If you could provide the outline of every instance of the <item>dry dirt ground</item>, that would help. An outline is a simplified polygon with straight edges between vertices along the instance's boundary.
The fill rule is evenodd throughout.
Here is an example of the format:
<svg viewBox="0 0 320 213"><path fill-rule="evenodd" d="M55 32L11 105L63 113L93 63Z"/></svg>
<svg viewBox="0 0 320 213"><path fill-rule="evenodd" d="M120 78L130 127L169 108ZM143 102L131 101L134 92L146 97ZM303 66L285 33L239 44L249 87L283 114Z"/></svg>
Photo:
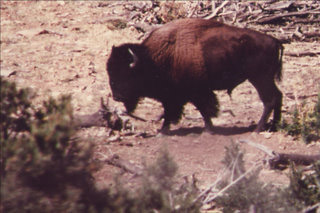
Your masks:
<svg viewBox="0 0 320 213"><path fill-rule="evenodd" d="M131 27L116 29L110 23L110 14L116 14L121 11L121 7L110 8L101 6L97 1L62 2L44 1L1 1L1 76L11 81L16 81L19 87L31 87L37 94L35 105L40 104L50 96L57 97L62 94L72 94L75 114L86 114L96 112L100 107L100 97L106 98L111 96L106 69L106 63L113 45L117 45L127 42L141 42L137 39L143 35ZM78 135L81 139L90 141L95 145L96 158L117 154L122 158L140 166L143 162L152 162L156 157L161 147L166 146L179 166L179 174L182 176L195 174L199 181L201 187L206 187L215 180L222 167L221 161L224 156L225 147L232 141L247 139L266 146L278 152L309 154L320 154L320 141L306 145L300 140L296 140L282 132L272 133L264 132L260 134L251 133L248 127L258 121L262 112L262 105L254 88L247 82L234 89L231 100L225 91L218 92L221 107L219 117L212 120L217 129L214 134L202 133L203 123L199 112L190 104L186 105L183 117L179 124L173 127L175 134L170 136L144 138L136 136L128 136L122 137L121 141L109 142L109 131L102 127L95 127L79 130ZM289 112L293 110L295 105L303 102L312 105L316 102L316 96L320 88L320 57L291 57L284 55L283 62L283 81L278 84L284 95L283 104L283 117L290 117ZM131 120L136 135L140 133L155 134L162 124L158 119L163 110L160 104L150 99L141 100L135 114L149 121ZM105 186L110 184L115 174L119 173L120 169L106 164L95 175L98 184ZM277 172L264 168L261 173L262 180L279 184L288 183L286 172ZM320 42L311 43L293 43L285 45L285 51L295 52L304 51L320 52ZM263 159L264 153L246 145L241 145L246 153L245 158L248 166L259 160ZM109 99L111 106L123 110L122 104Z"/></svg>

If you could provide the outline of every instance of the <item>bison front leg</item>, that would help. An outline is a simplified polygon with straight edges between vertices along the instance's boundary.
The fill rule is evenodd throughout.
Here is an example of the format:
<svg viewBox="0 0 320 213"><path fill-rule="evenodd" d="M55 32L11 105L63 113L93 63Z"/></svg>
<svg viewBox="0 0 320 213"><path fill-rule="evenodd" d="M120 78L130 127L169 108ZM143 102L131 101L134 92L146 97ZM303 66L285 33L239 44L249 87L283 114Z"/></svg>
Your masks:
<svg viewBox="0 0 320 213"><path fill-rule="evenodd" d="M164 116L164 120L161 130L160 128L160 132L164 134L168 134L170 129L170 124L175 123L173 124L178 123L181 118L182 113L183 109L183 104L184 106L185 102L178 102L171 100L172 101L164 102L163 105L164 109L164 113L163 118Z"/></svg>
<svg viewBox="0 0 320 213"><path fill-rule="evenodd" d="M204 120L205 124L205 129L211 131L213 130L213 125L211 119L213 117L217 117L219 109L219 105L218 100L216 96L212 91L208 90L209 91L205 90L197 93L193 98L192 103L197 107L201 114Z"/></svg>

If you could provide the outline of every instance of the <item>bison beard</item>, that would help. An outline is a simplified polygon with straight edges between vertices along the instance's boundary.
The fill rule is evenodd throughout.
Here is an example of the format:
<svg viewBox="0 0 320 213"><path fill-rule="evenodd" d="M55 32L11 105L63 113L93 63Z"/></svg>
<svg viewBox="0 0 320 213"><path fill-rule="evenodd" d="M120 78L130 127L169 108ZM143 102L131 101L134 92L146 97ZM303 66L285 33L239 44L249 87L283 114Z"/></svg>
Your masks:
<svg viewBox="0 0 320 213"><path fill-rule="evenodd" d="M161 131L168 131L171 123L177 123L181 116L183 107L187 102L191 102L197 107L204 119L206 128L212 129L211 117L217 117L218 107L218 101L212 90L227 90L230 95L235 87L246 80L252 83L256 89L264 105L264 110L255 131L259 132L265 130L267 121L272 111L274 112L272 129L275 128L281 117L282 95L275 83L275 79L281 80L282 53L283 47L278 40L270 36L251 30L229 26L216 21L199 19L181 19L169 23L155 30L140 44L124 44L118 47L113 47L110 58L107 63L107 69L109 76L110 86L115 100L123 102L128 112L133 112L140 98L145 97L153 98L161 102L164 108L164 121Z"/></svg>

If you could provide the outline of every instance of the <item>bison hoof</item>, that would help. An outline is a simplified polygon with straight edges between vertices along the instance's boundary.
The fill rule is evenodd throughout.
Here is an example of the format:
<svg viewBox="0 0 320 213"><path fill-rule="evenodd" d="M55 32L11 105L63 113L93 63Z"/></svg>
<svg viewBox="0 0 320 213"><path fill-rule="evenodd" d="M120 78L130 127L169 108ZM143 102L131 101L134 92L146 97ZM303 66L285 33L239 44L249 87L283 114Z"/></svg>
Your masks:
<svg viewBox="0 0 320 213"><path fill-rule="evenodd" d="M164 126L159 130L159 134L165 135L169 135L170 134L170 130L169 126Z"/></svg>
<svg viewBox="0 0 320 213"><path fill-rule="evenodd" d="M268 123L262 126L259 126L259 125L255 128L254 132L258 132L257 133L264 131L276 132L277 130L277 125L278 127L277 123L271 122L273 123Z"/></svg>
<svg viewBox="0 0 320 213"><path fill-rule="evenodd" d="M214 131L214 127L212 126L205 126L204 131L203 129L203 133L208 133L212 134Z"/></svg>
<svg viewBox="0 0 320 213"><path fill-rule="evenodd" d="M254 132L259 133L263 131L264 131L264 129L256 127L254 130Z"/></svg>

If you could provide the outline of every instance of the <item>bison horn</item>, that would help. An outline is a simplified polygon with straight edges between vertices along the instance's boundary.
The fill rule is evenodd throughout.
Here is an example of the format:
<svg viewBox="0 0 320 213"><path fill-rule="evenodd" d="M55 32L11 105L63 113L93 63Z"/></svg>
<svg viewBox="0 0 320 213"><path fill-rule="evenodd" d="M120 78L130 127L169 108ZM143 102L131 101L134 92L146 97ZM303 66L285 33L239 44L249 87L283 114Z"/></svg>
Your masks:
<svg viewBox="0 0 320 213"><path fill-rule="evenodd" d="M136 54L134 54L132 50L129 48L128 49L129 53L131 54L133 58L133 62L128 65L132 68L134 68L135 67L138 61L138 56L137 58Z"/></svg>

